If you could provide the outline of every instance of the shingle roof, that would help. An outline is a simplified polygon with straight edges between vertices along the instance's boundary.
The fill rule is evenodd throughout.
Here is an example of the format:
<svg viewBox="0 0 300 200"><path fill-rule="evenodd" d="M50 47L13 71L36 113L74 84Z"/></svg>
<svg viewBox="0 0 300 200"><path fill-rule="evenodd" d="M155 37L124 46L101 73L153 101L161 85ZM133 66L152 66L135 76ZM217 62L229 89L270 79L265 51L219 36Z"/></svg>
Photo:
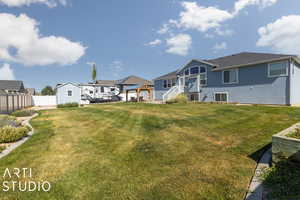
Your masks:
<svg viewBox="0 0 300 200"><path fill-rule="evenodd" d="M96 83L97 85L108 86L114 86L116 82L117 81L111 80L97 80Z"/></svg>
<svg viewBox="0 0 300 200"><path fill-rule="evenodd" d="M14 80L0 80L0 90L9 90L18 91L22 91L24 90L24 86L22 81Z"/></svg>
<svg viewBox="0 0 300 200"><path fill-rule="evenodd" d="M153 80L168 79L176 78L177 74L177 70L172 72L171 72L158 77Z"/></svg>
<svg viewBox="0 0 300 200"><path fill-rule="evenodd" d="M218 68L221 68L226 67L240 65L245 65L267 61L284 58L291 57L295 56L293 55L277 54L261 53L244 52L236 54L235 54L228 56L218 58L205 61L218 65L217 69Z"/></svg>
<svg viewBox="0 0 300 200"><path fill-rule="evenodd" d="M117 80L116 83L118 85L153 85L153 83L151 81L144 79L140 77L134 76L129 76L123 79Z"/></svg>

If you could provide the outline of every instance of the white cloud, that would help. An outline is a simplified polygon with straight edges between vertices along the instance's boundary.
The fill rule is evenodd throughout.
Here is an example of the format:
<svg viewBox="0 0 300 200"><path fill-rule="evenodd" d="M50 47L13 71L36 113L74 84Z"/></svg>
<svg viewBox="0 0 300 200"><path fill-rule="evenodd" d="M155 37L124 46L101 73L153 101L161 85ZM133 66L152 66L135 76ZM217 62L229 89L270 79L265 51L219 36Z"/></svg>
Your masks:
<svg viewBox="0 0 300 200"><path fill-rule="evenodd" d="M208 30L213 28L217 28L221 26L221 23L229 19L233 18L233 15L227 11L226 10L222 10L215 7L204 7L200 6L195 2L183 2L182 5L185 10L184 11L180 13L180 18L177 25L180 29L182 27L188 29L194 29L202 32L206 32Z"/></svg>
<svg viewBox="0 0 300 200"><path fill-rule="evenodd" d="M63 37L51 36L44 37L39 33L38 24L34 19L30 18L24 14L17 16L11 14L1 13L0 16L0 58L7 61L11 61L23 64L29 66L40 65L38 66L55 64L60 65L67 65L75 63L85 54L86 47L83 46L79 43L71 41Z"/></svg>
<svg viewBox="0 0 300 200"><path fill-rule="evenodd" d="M163 42L159 39L156 39L150 42L145 44L147 46L149 46L154 47L159 45Z"/></svg>
<svg viewBox="0 0 300 200"><path fill-rule="evenodd" d="M211 49L213 49L215 53L220 50L224 50L227 49L227 43L225 42L223 42L221 43L214 44L216 45Z"/></svg>
<svg viewBox="0 0 300 200"><path fill-rule="evenodd" d="M192 43L192 39L190 35L186 34L179 34L177 35L172 37L166 40L168 48L166 51L168 53L184 56L187 55L188 52L190 48Z"/></svg>
<svg viewBox="0 0 300 200"><path fill-rule="evenodd" d="M277 2L277 0L240 0L236 1L236 2L234 6L234 10L233 14L235 15L237 14L246 7L252 5L256 5L260 7L260 8L264 8L270 6L271 6Z"/></svg>
<svg viewBox="0 0 300 200"><path fill-rule="evenodd" d="M0 80L15 80L15 78L14 73L9 64L5 63L4 63L2 67L0 69Z"/></svg>
<svg viewBox="0 0 300 200"><path fill-rule="evenodd" d="M300 55L300 15L291 15L289 16L284 16L274 22L267 25L263 27L259 28L258 32L260 36L259 40L257 42L257 46L264 47L270 47L277 51L277 52L289 54L295 54Z"/></svg>
<svg viewBox="0 0 300 200"><path fill-rule="evenodd" d="M9 7L15 7L28 6L35 3L44 4L51 8L57 6L58 2L59 3L63 5L66 5L67 3L67 1L65 0L0 0L0 4L3 4Z"/></svg>

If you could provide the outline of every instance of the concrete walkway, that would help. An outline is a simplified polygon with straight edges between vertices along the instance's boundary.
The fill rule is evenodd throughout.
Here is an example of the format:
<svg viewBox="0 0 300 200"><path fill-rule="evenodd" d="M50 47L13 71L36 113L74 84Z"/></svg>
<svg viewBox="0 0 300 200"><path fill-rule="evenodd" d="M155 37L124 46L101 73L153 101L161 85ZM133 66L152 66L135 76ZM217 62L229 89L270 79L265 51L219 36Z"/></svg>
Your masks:
<svg viewBox="0 0 300 200"><path fill-rule="evenodd" d="M255 173L251 181L249 189L247 194L245 200L263 200L263 192L264 190L262 177L261 177L265 170L269 168L272 157L272 150L270 147L270 149L266 151L258 163L256 168Z"/></svg>
<svg viewBox="0 0 300 200"><path fill-rule="evenodd" d="M32 130L27 134L29 135L16 142L11 144L12 145L10 145L4 150L0 153L0 159L6 156L10 153L15 149L24 143L34 134L34 130L30 123L29 122L31 119L37 116L38 116L38 114L34 114L34 115L28 118L22 122L22 125L26 125L30 127L31 127Z"/></svg>

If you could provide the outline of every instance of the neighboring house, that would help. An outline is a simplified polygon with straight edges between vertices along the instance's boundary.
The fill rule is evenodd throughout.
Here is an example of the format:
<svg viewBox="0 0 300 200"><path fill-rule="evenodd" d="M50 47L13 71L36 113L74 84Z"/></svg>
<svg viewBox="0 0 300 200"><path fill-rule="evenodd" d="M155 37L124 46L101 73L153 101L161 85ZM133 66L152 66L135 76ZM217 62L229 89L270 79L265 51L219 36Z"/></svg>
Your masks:
<svg viewBox="0 0 300 200"><path fill-rule="evenodd" d="M56 89L56 94L57 104L62 104L74 102L77 102L81 104L86 104L98 102L113 101L118 101L121 99L126 100L126 92L126 88L131 87L136 87L142 85L149 85L153 86L152 82L149 81L136 76L130 76L123 79L114 81L112 80L98 80L95 84L91 83L85 84L77 84L73 83L57 84ZM137 92L144 91L138 95L144 99L147 97L143 92L145 92L145 88L140 88ZM136 93L131 93L127 97L130 96L130 98L138 98Z"/></svg>
<svg viewBox="0 0 300 200"><path fill-rule="evenodd" d="M300 94L299 90L300 78L300 59L294 55L255 53L244 52L237 54L209 60L202 60L194 59L176 71L154 79L155 96L155 100L167 100L176 96L181 93L186 93L190 100L205 102L224 102L239 103L262 104L270 104L291 105L300 104Z"/></svg>
<svg viewBox="0 0 300 200"><path fill-rule="evenodd" d="M74 83L72 83L68 82L70 83L60 84L58 85L56 89L57 93L56 94L56 100L57 104L73 103L77 102L75 103L81 104L81 89L79 85Z"/></svg>
<svg viewBox="0 0 300 200"><path fill-rule="evenodd" d="M24 85L22 81L14 80L0 80L0 90L1 90L8 94L25 94L26 92L25 87L24 89Z"/></svg>

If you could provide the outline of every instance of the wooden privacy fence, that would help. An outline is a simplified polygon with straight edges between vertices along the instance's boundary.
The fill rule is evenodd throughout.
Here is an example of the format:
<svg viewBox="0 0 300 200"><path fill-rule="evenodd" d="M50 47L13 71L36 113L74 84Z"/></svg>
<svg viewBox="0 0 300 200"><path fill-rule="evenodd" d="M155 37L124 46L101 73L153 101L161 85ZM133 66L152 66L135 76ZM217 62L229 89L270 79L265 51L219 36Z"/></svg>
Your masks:
<svg viewBox="0 0 300 200"><path fill-rule="evenodd" d="M3 114L8 114L16 110L17 110L33 106L33 99L31 95L19 94L3 94L5 95L0 95L0 113Z"/></svg>

